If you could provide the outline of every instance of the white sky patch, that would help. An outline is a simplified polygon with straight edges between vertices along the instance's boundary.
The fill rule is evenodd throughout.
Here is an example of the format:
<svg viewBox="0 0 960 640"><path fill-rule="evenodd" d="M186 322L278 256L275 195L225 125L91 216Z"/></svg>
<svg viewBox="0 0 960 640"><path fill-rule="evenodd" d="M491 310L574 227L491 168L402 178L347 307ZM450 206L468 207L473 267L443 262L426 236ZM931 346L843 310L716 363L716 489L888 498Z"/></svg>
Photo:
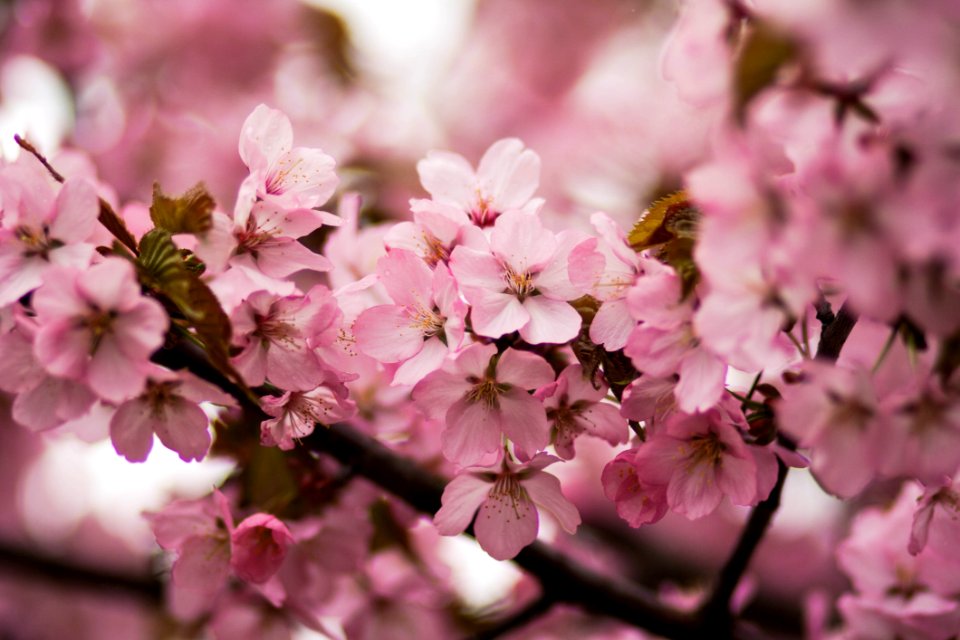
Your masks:
<svg viewBox="0 0 960 640"><path fill-rule="evenodd" d="M479 544L471 538L462 535L454 537L444 537L439 542L438 554L441 560L450 567L452 581L458 593L467 605L479 609L493 604L507 595L523 574L511 563L496 561L480 548Z"/></svg>
<svg viewBox="0 0 960 640"><path fill-rule="evenodd" d="M15 133L23 136L41 151L48 154L58 149L61 142L73 127L73 111L71 94L65 82L56 70L42 61L31 56L22 55L9 58L0 66L0 151L7 159L15 159L21 150L14 140Z"/></svg>
<svg viewBox="0 0 960 640"><path fill-rule="evenodd" d="M129 543L132 548L147 551L153 547L153 537L141 512L161 509L172 496L199 497L207 494L226 477L234 465L222 459L186 463L156 440L147 461L143 463L130 463L117 454L109 440L88 444L72 436L48 440L46 449L26 474L18 497L21 511L28 531L39 540L54 544L65 540L85 515L89 514L97 518L105 528Z"/></svg>

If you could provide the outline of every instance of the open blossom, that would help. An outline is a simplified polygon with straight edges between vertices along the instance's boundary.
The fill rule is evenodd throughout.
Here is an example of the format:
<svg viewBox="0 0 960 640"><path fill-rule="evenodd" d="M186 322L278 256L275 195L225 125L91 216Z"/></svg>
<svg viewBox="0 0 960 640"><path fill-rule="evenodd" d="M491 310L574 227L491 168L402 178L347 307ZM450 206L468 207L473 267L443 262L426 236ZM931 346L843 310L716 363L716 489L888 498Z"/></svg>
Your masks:
<svg viewBox="0 0 960 640"><path fill-rule="evenodd" d="M571 280L577 284L587 283L591 295L602 303L591 323L589 331L590 340L595 344L604 346L607 351L615 351L623 348L636 323L627 304L627 293L641 271L641 257L628 245L624 231L613 219L600 211L591 215L591 223L601 239L595 252L604 262L601 270L582 268L579 262L574 263L574 259L598 259L590 256L580 256L585 251L593 251L588 245L580 245L571 256L572 265L570 271Z"/></svg>
<svg viewBox="0 0 960 640"><path fill-rule="evenodd" d="M33 351L33 342L36 331L36 322L31 318L19 313L15 327L0 337L0 389L15 395L11 409L12 418L19 424L34 431L52 429L84 415L97 399L95 394L82 382L49 374L38 361Z"/></svg>
<svg viewBox="0 0 960 640"><path fill-rule="evenodd" d="M0 225L0 306L7 305L40 286L45 269L50 265L84 268L89 265L95 253L93 244L86 242L94 231L99 210L97 194L93 186L87 181L79 178L68 180L55 195L47 176L36 174L46 171L31 159L24 158L21 162L29 162L30 166L20 166L15 175L0 175L0 196L3 202L3 216Z"/></svg>
<svg viewBox="0 0 960 640"><path fill-rule="evenodd" d="M840 597L839 608L853 637L888 638L932 638L947 639L955 636L960 625L960 605L955 596L960 585L956 547L956 524L948 529L951 535L939 549L929 547L915 554L908 552L912 516L920 493L914 484L907 483L889 510L868 509L859 513L853 523L849 537L838 546L837 553L838 564L850 578L855 591Z"/></svg>
<svg viewBox="0 0 960 640"><path fill-rule="evenodd" d="M508 138L494 143L483 156L475 173L467 160L461 156L450 152L432 151L417 166L421 182L437 204L455 206L465 213L474 224L482 228L492 225L501 213L508 211L520 210L530 213L538 212L543 203L542 199L532 197L539 184L540 160L536 153L524 147L520 139Z"/></svg>
<svg viewBox="0 0 960 640"><path fill-rule="evenodd" d="M474 344L461 351L456 358L422 380L413 390L413 397L424 410L433 417L445 419L446 427L441 436L444 457L463 466L475 465L501 454L504 435L526 453L531 454L546 447L549 441L549 428L543 403L526 392L553 382L555 373L541 356L509 348L493 360L498 351L494 345Z"/></svg>
<svg viewBox="0 0 960 640"><path fill-rule="evenodd" d="M524 466L505 460L499 473L477 469L465 471L452 480L446 487L442 496L442 506L433 519L441 535L456 535L466 530L476 515L474 530L479 545L496 560L505 560L515 557L522 548L532 543L536 538L539 526L538 511L542 509L552 515L566 532L573 534L582 521L576 507L563 496L559 480L542 469L558 460L554 456L539 454Z"/></svg>
<svg viewBox="0 0 960 640"><path fill-rule="evenodd" d="M700 518L714 511L725 495L736 505L756 505L768 495L776 480L777 466L775 454L769 448L747 445L742 438L747 422L732 410L723 407L712 409L705 413L691 415L676 413L666 420L666 424L639 447L635 460L639 480L645 484L666 488L666 500L671 509L692 519Z"/></svg>
<svg viewBox="0 0 960 640"><path fill-rule="evenodd" d="M299 209L312 209L321 205L329 199L338 184L338 179L334 173L335 161L320 149L293 147L293 130L289 118L280 111L262 104L257 106L244 123L241 131L239 153L250 174L241 186L235 213L237 224L245 226L247 215L255 202L262 201L282 210Z"/></svg>
<svg viewBox="0 0 960 640"><path fill-rule="evenodd" d="M232 399L212 385L188 373L175 374L157 367L150 375L143 393L119 405L110 422L110 435L116 451L132 463L145 461L152 447L154 433L163 445L179 454L183 461L200 460L206 455L211 439L208 429L209 419L198 403L206 401L232 405Z"/></svg>
<svg viewBox="0 0 960 640"><path fill-rule="evenodd" d="M583 368L579 364L567 366L560 374L555 383L539 390L536 395L542 397L548 420L553 430L553 443L558 456L563 459L572 459L575 455L574 440L581 435L586 434L603 439L612 445L622 444L627 441L628 433L626 422L615 405L602 402L608 391L607 384L602 384L596 388L584 376Z"/></svg>
<svg viewBox="0 0 960 640"><path fill-rule="evenodd" d="M476 238L478 233L482 236L482 232L475 226L461 209L453 205L439 203L427 200L411 200L412 221L400 222L392 226L384 237L384 244L390 249L403 249L414 253L432 267L441 262L447 264L454 248L459 244L470 244L470 240Z"/></svg>
<svg viewBox="0 0 960 640"><path fill-rule="evenodd" d="M261 422L261 444L265 446L277 446L284 451L292 449L295 441L312 433L317 424L327 425L353 417L357 410L355 402L349 398L349 391L336 375L328 372L325 381L314 389L307 391L287 391L281 396L264 396L261 400L263 411L273 417Z"/></svg>
<svg viewBox="0 0 960 640"><path fill-rule="evenodd" d="M315 351L315 345L331 343L335 339L336 325L341 312L327 287L318 284L304 296L280 297L263 291L252 294L233 314L234 341L241 347L241 351L232 361L249 385L256 386L267 380L284 390L311 390L324 380L327 370Z"/></svg>
<svg viewBox="0 0 960 640"><path fill-rule="evenodd" d="M471 306L471 321L474 332L493 339L516 330L529 344L562 343L576 337L581 325L581 317L567 302L583 295L584 287L573 285L568 274L570 252L582 243L597 243L594 239L567 230L556 236L544 228L537 216L521 213L508 213L499 217L490 235L489 248L479 249L462 245L453 250L451 268L463 294Z"/></svg>
<svg viewBox="0 0 960 640"><path fill-rule="evenodd" d="M167 315L159 303L142 295L130 262L120 258L109 258L87 269L53 268L44 273L44 283L34 294L32 304L37 314L38 327L34 344L34 353L41 364L50 374L84 382L99 396L108 401L119 402L139 394L143 389L151 366L149 359L152 353L161 346L168 323Z"/></svg>
<svg viewBox="0 0 960 640"><path fill-rule="evenodd" d="M695 332L693 321L695 298L691 295L682 300L681 279L672 268L648 257L642 261L644 273L626 295L626 303L632 315L640 322L628 336L624 353L630 357L635 367L643 374L659 378L678 377L674 392L677 405L681 410L690 412L707 410L719 401L723 391L727 368L723 361L703 344Z"/></svg>
<svg viewBox="0 0 960 640"><path fill-rule="evenodd" d="M776 411L779 424L786 433L798 439L798 446L810 448L811 470L818 481L827 491L842 497L849 497L857 494L872 480L894 452L888 450L890 421L879 408L876 390L868 372L814 362L807 362L801 383L784 387L782 401L778 402Z"/></svg>
<svg viewBox="0 0 960 640"><path fill-rule="evenodd" d="M379 279L395 304L374 306L362 312L356 319L353 329L359 350L381 362L390 363L401 363L394 375L394 384L414 384L439 367L450 352L458 349L463 338L466 307L459 297L455 282L447 267L439 263L432 272L426 264L412 253L401 250L393 250L380 260L377 268Z"/></svg>

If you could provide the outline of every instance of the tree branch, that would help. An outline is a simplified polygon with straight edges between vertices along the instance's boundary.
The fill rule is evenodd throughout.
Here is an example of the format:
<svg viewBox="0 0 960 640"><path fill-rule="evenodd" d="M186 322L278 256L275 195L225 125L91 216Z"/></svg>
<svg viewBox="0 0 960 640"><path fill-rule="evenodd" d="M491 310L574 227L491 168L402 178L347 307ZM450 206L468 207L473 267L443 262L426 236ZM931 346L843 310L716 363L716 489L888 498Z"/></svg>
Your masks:
<svg viewBox="0 0 960 640"><path fill-rule="evenodd" d="M510 632L521 628L548 612L552 607L554 603L552 599L543 595L509 616L470 636L470 640L492 640Z"/></svg>
<svg viewBox="0 0 960 640"><path fill-rule="evenodd" d="M702 605L698 614L705 628L729 628L731 622L730 601L735 590L746 570L758 546L765 534L779 505L788 467L778 459L778 474L776 482L768 497L754 508L733 552L719 574L717 582L710 596Z"/></svg>
<svg viewBox="0 0 960 640"><path fill-rule="evenodd" d="M845 302L831 321L823 325L816 359L824 361L834 361L839 357L841 349L849 336L858 319L858 315L850 308L849 303Z"/></svg>
<svg viewBox="0 0 960 640"><path fill-rule="evenodd" d="M513 561L540 581L545 596L554 602L563 602L580 606L589 611L614 618L663 636L681 639L699 637L690 615L662 605L654 595L639 587L593 571L575 562L542 543L536 542L522 550ZM375 439L345 424L337 424L328 428L318 427L303 443L313 450L328 455L352 467L355 471L425 514L432 515L440 508L444 480L423 469L413 461L398 455Z"/></svg>
<svg viewBox="0 0 960 640"><path fill-rule="evenodd" d="M67 563L59 559L38 554L30 549L0 546L0 571L35 577L53 582L59 585L115 595L124 594L133 596L154 604L160 604L163 599L163 585L160 580L148 575L133 576Z"/></svg>

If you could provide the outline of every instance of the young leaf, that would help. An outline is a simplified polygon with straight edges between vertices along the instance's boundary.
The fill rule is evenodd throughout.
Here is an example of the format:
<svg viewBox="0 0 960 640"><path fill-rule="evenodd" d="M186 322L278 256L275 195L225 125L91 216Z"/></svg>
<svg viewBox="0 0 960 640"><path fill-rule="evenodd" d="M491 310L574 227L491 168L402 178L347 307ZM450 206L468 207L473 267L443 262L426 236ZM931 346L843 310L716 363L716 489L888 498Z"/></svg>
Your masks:
<svg viewBox="0 0 960 640"><path fill-rule="evenodd" d="M756 96L775 81L777 75L782 67L796 58L798 54L798 48L794 42L769 25L762 22L756 22L744 42L734 68L734 111L737 121L742 125L745 119L747 107Z"/></svg>
<svg viewBox="0 0 960 640"><path fill-rule="evenodd" d="M212 227L212 214L215 207L215 202L202 183L197 184L181 196L176 198L171 198L163 193L159 185L155 182L153 192L153 201L150 207L150 217L157 228L165 230L172 234L187 233L196 234L205 232Z"/></svg>

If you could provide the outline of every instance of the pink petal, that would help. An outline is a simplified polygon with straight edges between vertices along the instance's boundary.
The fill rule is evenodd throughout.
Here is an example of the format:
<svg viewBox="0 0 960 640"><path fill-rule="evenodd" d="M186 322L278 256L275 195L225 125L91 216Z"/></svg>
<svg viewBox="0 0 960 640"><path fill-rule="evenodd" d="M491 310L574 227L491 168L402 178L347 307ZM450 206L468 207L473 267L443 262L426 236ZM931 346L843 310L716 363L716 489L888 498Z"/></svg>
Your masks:
<svg viewBox="0 0 960 640"><path fill-rule="evenodd" d="M102 311L114 310L125 311L142 299L132 263L120 258L107 258L102 262L91 267L79 275L76 282L77 290L84 299L94 304Z"/></svg>
<svg viewBox="0 0 960 640"><path fill-rule="evenodd" d="M502 428L505 434L519 447L525 452L529 454L542 450L548 445L550 428L542 402L518 388L512 388L499 396L500 412L504 417L502 421Z"/></svg>
<svg viewBox="0 0 960 640"><path fill-rule="evenodd" d="M723 395L727 366L718 358L704 348L696 348L689 351L680 364L680 379L674 391L678 406L683 411L689 413L706 411L717 403Z"/></svg>
<svg viewBox="0 0 960 640"><path fill-rule="evenodd" d="M466 530L480 506L486 499L492 485L490 481L484 480L472 473L462 473L449 482L445 487L442 497L442 506L434 516L434 524L441 535L456 535Z"/></svg>
<svg viewBox="0 0 960 640"><path fill-rule="evenodd" d="M276 166L272 167L270 172L267 196L272 196L275 192L277 201L289 208L300 207L310 209L320 206L332 196L339 182L334 170L335 160L320 149L297 147L279 157Z"/></svg>
<svg viewBox="0 0 960 640"><path fill-rule="evenodd" d="M631 315L624 299L605 301L596 314L590 326L590 338L593 343L604 346L609 351L616 351L622 349L626 345L629 335L636 326L636 322Z"/></svg>
<svg viewBox="0 0 960 640"><path fill-rule="evenodd" d="M86 371L89 355L93 342L93 336L88 328L78 327L69 319L46 323L40 326L37 331L34 343L34 353L45 370L54 375L76 379L81 378Z"/></svg>
<svg viewBox="0 0 960 640"><path fill-rule="evenodd" d="M266 275L272 278L283 279L301 270L328 271L333 268L332 263L324 256L311 250L293 238L272 238L264 241L257 246L255 261L256 267Z"/></svg>
<svg viewBox="0 0 960 640"><path fill-rule="evenodd" d="M390 363L401 362L416 355L424 346L424 336L421 330L414 326L410 315L403 307L392 305L380 305L366 310L359 315L354 324L353 331L357 341L357 347L363 353L381 362Z"/></svg>
<svg viewBox="0 0 960 640"><path fill-rule="evenodd" d="M239 523L231 535L232 553L230 564L237 576L244 580L257 584L265 583L279 570L289 547L294 541L292 534L283 522L270 514L258 513L248 517Z"/></svg>
<svg viewBox="0 0 960 640"><path fill-rule="evenodd" d="M518 495L510 493L491 493L480 509L474 527L477 540L482 548L496 560L505 560L515 557L522 548L530 544L536 539L539 522L537 510L525 491L520 490Z"/></svg>
<svg viewBox="0 0 960 640"><path fill-rule="evenodd" d="M100 397L112 402L120 402L140 394L143 390L146 382L145 362L136 362L121 350L121 345L115 337L107 335L102 339L88 366L87 381L91 389Z"/></svg>
<svg viewBox="0 0 960 640"><path fill-rule="evenodd" d="M500 211L522 207L534 194L539 184L540 168L540 158L534 151L525 148L521 140L514 138L507 138L495 142L485 153L478 166L477 178L481 191L493 197L494 202Z"/></svg>
<svg viewBox="0 0 960 640"><path fill-rule="evenodd" d="M604 403L597 403L585 409L577 421L591 435L602 439L613 445L626 443L629 436L628 427L626 421L621 415L618 408L613 405Z"/></svg>
<svg viewBox="0 0 960 640"><path fill-rule="evenodd" d="M0 306L9 305L31 291L40 287L43 282L43 274L49 263L38 257L26 257L21 252L21 247L15 244L9 244L0 248Z"/></svg>
<svg viewBox="0 0 960 640"><path fill-rule="evenodd" d="M460 374L442 370L438 370L428 375L413 388L413 397L419 406L432 417L441 418L454 403L462 399L472 386Z"/></svg>
<svg viewBox="0 0 960 640"><path fill-rule="evenodd" d="M50 237L69 243L81 242L88 239L95 229L99 212L99 201L95 188L87 180L80 178L73 178L66 181L57 197L56 206L56 215L51 219L49 233Z"/></svg>
<svg viewBox="0 0 960 640"><path fill-rule="evenodd" d="M461 351L456 357L455 361L457 370L468 376L474 376L480 378L485 377L490 360L497 352L496 346L491 344L474 343Z"/></svg>
<svg viewBox="0 0 960 640"><path fill-rule="evenodd" d="M187 539L180 551L179 557L174 564L171 572L173 591L172 607L175 614L185 619L191 619L211 609L229 574L230 548L228 540L205 536L195 536Z"/></svg>
<svg viewBox="0 0 960 640"><path fill-rule="evenodd" d="M569 341L576 337L580 330L582 320L578 312L566 302L547 298L543 296L533 296L526 299L523 303L523 309L528 313L530 318L529 323L519 329L522 338L531 344L561 344Z"/></svg>
<svg viewBox="0 0 960 640"><path fill-rule="evenodd" d="M177 452L182 460L187 461L204 459L211 442L211 438L208 428L209 421L203 410L196 404L176 396L171 398L166 406L162 419L158 419L154 425L154 430L160 440L167 448Z"/></svg>
<svg viewBox="0 0 960 640"><path fill-rule="evenodd" d="M252 170L261 168L265 169L268 163L272 163L292 147L293 135L292 126L287 116L278 110L272 109L260 103L246 119L241 129L239 148L240 156L246 166Z"/></svg>
<svg viewBox="0 0 960 640"><path fill-rule="evenodd" d="M472 299L471 317L472 327L477 334L491 338L498 338L504 335L520 329L530 322L530 315L524 304L520 303L518 299L512 295L501 293L486 293Z"/></svg>
<svg viewBox="0 0 960 640"><path fill-rule="evenodd" d="M249 386L260 386L266 378L267 346L259 340L255 339L248 342L240 353L232 358L231 362Z"/></svg>
<svg viewBox="0 0 960 640"><path fill-rule="evenodd" d="M392 384L403 385L415 385L427 375L441 367L449 352L448 347L439 339L434 336L423 342L421 351L402 364L394 373Z"/></svg>
<svg viewBox="0 0 960 640"><path fill-rule="evenodd" d="M141 398L136 398L120 405L110 421L110 436L116 452L131 462L142 462L146 460L153 444L154 427L151 407L147 401Z"/></svg>
<svg viewBox="0 0 960 640"><path fill-rule="evenodd" d="M502 428L500 411L490 408L481 402L471 402L465 399L460 399L452 405L446 414L446 428L441 435L441 446L443 454L447 459L465 467L474 465L484 461L488 454L497 452L502 444Z"/></svg>
<svg viewBox="0 0 960 640"><path fill-rule="evenodd" d="M467 299L472 301L467 289L477 290L479 295L486 293L495 293L505 290L504 270L499 261L492 254L461 245L455 248L451 255L450 266L459 286L463 289Z"/></svg>
<svg viewBox="0 0 960 640"><path fill-rule="evenodd" d="M424 262L413 253L401 250L392 250L377 262L377 271L381 282L394 302L402 306L421 306L429 309L431 305L433 282L433 274Z"/></svg>
<svg viewBox="0 0 960 640"><path fill-rule="evenodd" d="M540 356L536 354L511 348L507 348L501 356L496 367L496 380L501 383L513 385L523 389L533 389L541 387L554 381L554 372L551 366Z"/></svg>
<svg viewBox="0 0 960 640"><path fill-rule="evenodd" d="M266 354L266 374L271 383L285 390L311 390L317 386L324 380L325 370L316 353L301 340L273 341Z"/></svg>
<svg viewBox="0 0 960 640"><path fill-rule="evenodd" d="M490 237L491 248L495 256L512 268L514 272L519 274L542 269L554 255L557 249L557 244L554 234L543 227L538 216L524 213L508 212L498 217Z"/></svg>
<svg viewBox="0 0 960 640"><path fill-rule="evenodd" d="M425 159L418 162L417 169L421 183L424 187L433 197L437 201L464 207L468 207L475 197L475 181L473 169L463 157L453 153L438 151L430 151Z"/></svg>
<svg viewBox="0 0 960 640"><path fill-rule="evenodd" d="M534 473L523 481L522 484L535 504L552 515L567 533L573 534L581 522L581 518L576 507L562 495L560 482L555 476L544 472Z"/></svg>

